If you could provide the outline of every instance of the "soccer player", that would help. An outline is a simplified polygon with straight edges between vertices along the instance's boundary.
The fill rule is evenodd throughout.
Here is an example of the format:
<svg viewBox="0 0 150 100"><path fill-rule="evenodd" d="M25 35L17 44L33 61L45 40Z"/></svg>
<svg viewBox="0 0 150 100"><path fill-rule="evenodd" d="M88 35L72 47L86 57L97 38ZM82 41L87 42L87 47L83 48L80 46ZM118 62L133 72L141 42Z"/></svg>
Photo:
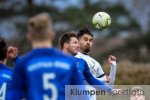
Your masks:
<svg viewBox="0 0 150 100"><path fill-rule="evenodd" d="M80 46L78 54L77 53L76 57L84 59L87 63L90 69L90 71L95 77L100 79L101 81L109 84L110 85L114 85L115 78L116 72L116 57L115 57L111 55L109 56L108 61L111 67L110 71L110 75L108 76L107 77L102 69L101 65L93 58L89 56L89 53L91 48L93 44L93 35L87 27L86 27L82 29L78 32L78 34L77 35L79 43L79 48Z"/></svg>
<svg viewBox="0 0 150 100"><path fill-rule="evenodd" d="M77 37L76 33L72 32L67 32L69 33L64 34L60 37L59 42L61 48L63 52L69 55L75 56L78 52L79 46ZM111 90L111 88L105 85L105 84L94 77L93 76L90 72L90 71L86 62L82 59L74 57L76 61L77 65L77 67L82 77L83 81L85 81L85 80L91 85L102 85L104 86L100 86L98 89L104 90L109 91L107 90Z"/></svg>
<svg viewBox="0 0 150 100"><path fill-rule="evenodd" d="M6 66L5 64L7 56L7 47L6 43L3 38L0 37L0 100L7 100L7 98L6 97L10 95L9 86L11 85L9 85L12 79L12 69Z"/></svg>
<svg viewBox="0 0 150 100"><path fill-rule="evenodd" d="M65 55L60 51L54 48L52 48L52 40L54 34L52 30L52 25L51 20L48 14L46 13L42 13L37 15L30 18L28 22L29 33L28 34L28 38L31 43L33 49L29 52L17 60L16 65L14 71L11 89L11 94L12 92L11 99L14 100L20 100L23 94L27 100L64 100L65 98L65 85L83 85L83 81L81 80L80 75L77 70L75 62L73 58L69 56Z"/></svg>

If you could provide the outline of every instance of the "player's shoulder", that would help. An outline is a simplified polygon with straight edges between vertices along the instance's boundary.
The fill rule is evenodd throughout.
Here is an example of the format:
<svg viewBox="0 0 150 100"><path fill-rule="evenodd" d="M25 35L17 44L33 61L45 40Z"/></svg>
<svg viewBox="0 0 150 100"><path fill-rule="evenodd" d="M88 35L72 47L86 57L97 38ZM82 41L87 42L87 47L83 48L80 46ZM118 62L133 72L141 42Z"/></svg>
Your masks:
<svg viewBox="0 0 150 100"><path fill-rule="evenodd" d="M75 56L74 59L77 61L85 62L85 60L81 58L79 58Z"/></svg>
<svg viewBox="0 0 150 100"><path fill-rule="evenodd" d="M74 59L72 56L69 56L65 54L60 50L56 48L42 48L38 49L34 49L25 54L17 60L16 64L17 62L17 64L20 63L20 64L25 63L33 58L34 58L45 55L45 56L50 57L52 57L54 61L55 60L60 61L60 60L64 62L73 63Z"/></svg>
<svg viewBox="0 0 150 100"><path fill-rule="evenodd" d="M13 70L13 69L3 64L0 64L0 70L6 70L12 72Z"/></svg>
<svg viewBox="0 0 150 100"><path fill-rule="evenodd" d="M65 53L60 50L56 48L53 48L54 53L53 51L52 55L60 59L67 60L75 61L73 56L65 54Z"/></svg>
<svg viewBox="0 0 150 100"><path fill-rule="evenodd" d="M78 52L76 56L75 54L75 57L79 58L83 58L81 59L86 58L87 58L86 55L80 52Z"/></svg>
<svg viewBox="0 0 150 100"><path fill-rule="evenodd" d="M24 55L23 59L27 59L30 58L30 60L33 56L33 58L37 56L38 53L38 56L43 55L41 56L45 55L51 57L53 57L53 59L58 60L66 61L67 60L68 61L69 59L71 63L74 59L72 58L74 57L64 54L60 49L54 48L42 48L38 49L34 49L25 55Z"/></svg>
<svg viewBox="0 0 150 100"><path fill-rule="evenodd" d="M20 63L24 61L26 60L24 59L27 59L31 57L32 53L31 51L28 52L18 57L17 61L16 59L16 64Z"/></svg>
<svg viewBox="0 0 150 100"><path fill-rule="evenodd" d="M75 63L76 61L75 57L71 56L72 55L67 55L62 52L61 56L62 60L64 60L69 63L70 62L71 63Z"/></svg>
<svg viewBox="0 0 150 100"><path fill-rule="evenodd" d="M1 76L0 77L2 77L2 79L10 79L12 75L13 71L14 70L9 67L3 64L0 64L0 72Z"/></svg>
<svg viewBox="0 0 150 100"><path fill-rule="evenodd" d="M87 60L92 62L95 63L99 63L97 60L92 57L88 55Z"/></svg>
<svg viewBox="0 0 150 100"><path fill-rule="evenodd" d="M84 59L76 57L74 57L76 61L77 62L78 62L85 65L86 64L88 63L84 60Z"/></svg>
<svg viewBox="0 0 150 100"><path fill-rule="evenodd" d="M6 68L11 74L13 72L13 68L12 68L8 66L6 66Z"/></svg>
<svg viewBox="0 0 150 100"><path fill-rule="evenodd" d="M60 52L61 53L57 55L56 60L56 61L60 62L66 66L68 66L69 69L72 70L76 69L76 60L73 56L65 54L66 53Z"/></svg>

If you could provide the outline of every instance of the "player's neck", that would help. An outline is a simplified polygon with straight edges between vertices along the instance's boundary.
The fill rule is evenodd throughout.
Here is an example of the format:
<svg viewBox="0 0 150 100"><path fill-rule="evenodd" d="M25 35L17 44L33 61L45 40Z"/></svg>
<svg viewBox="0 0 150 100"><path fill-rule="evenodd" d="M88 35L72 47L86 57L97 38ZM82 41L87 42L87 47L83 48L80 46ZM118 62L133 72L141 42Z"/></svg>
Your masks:
<svg viewBox="0 0 150 100"><path fill-rule="evenodd" d="M82 53L82 54L89 55L89 51L88 53L86 52L84 52L80 50L78 51Z"/></svg>
<svg viewBox="0 0 150 100"><path fill-rule="evenodd" d="M32 48L48 48L52 47L52 43L49 41L45 41L39 42L35 41L37 42L32 42Z"/></svg>
<svg viewBox="0 0 150 100"><path fill-rule="evenodd" d="M65 49L62 49L63 52L68 55L71 55L71 53L67 51L69 50Z"/></svg>

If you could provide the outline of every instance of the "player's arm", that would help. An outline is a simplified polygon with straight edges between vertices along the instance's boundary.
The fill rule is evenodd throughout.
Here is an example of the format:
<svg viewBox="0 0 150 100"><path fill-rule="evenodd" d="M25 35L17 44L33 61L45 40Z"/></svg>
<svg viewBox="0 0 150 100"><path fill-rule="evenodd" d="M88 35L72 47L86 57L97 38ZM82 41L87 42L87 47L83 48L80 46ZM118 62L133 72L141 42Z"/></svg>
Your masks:
<svg viewBox="0 0 150 100"><path fill-rule="evenodd" d="M11 99L8 100L21 100L21 99L23 96L24 92L23 92L25 88L24 89L25 79L23 75L24 71L23 73L24 69L23 70L24 67L23 66L24 64L20 62L22 61L18 60L14 69L14 70L12 78L12 82L10 86L10 90L11 96L7 97Z"/></svg>
<svg viewBox="0 0 150 100"><path fill-rule="evenodd" d="M85 67L84 72L85 78L87 82L91 85L93 85L96 89L103 90L108 93L117 95L121 95L118 93L123 92L122 89L112 89L114 88L110 85L105 84L93 76L90 71L88 65L86 65L88 63L85 62L85 66L84 69ZM118 92L116 93L112 91L114 91Z"/></svg>
<svg viewBox="0 0 150 100"><path fill-rule="evenodd" d="M84 72L83 73L87 82L91 85L99 85L95 87L96 86L94 86L96 89L103 90L107 92L108 92L112 91L111 87L110 87L107 85L106 85L101 81L96 78L92 75L88 66L86 62L85 63Z"/></svg>
<svg viewBox="0 0 150 100"><path fill-rule="evenodd" d="M110 85L114 85L116 74L116 70L117 66L116 61L116 57L112 55L110 55L108 59L108 63L109 63L111 68L110 69L110 73L109 78L110 76L110 81L107 83Z"/></svg>

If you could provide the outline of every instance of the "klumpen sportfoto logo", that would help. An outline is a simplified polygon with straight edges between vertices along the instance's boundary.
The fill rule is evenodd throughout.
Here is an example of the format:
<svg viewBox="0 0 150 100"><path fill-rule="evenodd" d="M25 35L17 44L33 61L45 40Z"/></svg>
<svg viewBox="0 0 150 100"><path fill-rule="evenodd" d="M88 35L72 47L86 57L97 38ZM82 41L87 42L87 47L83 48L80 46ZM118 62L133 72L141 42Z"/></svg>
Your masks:
<svg viewBox="0 0 150 100"><path fill-rule="evenodd" d="M70 95L90 95L88 96L97 95L137 95L135 94L140 95L144 95L144 90L132 90L131 88L129 89L124 89L126 90L120 89L111 89L113 90L109 89L108 91L102 90L94 90L96 89L91 90L85 89L87 90L82 90L74 88L72 89L70 89Z"/></svg>
<svg viewBox="0 0 150 100"><path fill-rule="evenodd" d="M120 95L118 96L125 95L134 95L132 96L137 95L145 95L145 92L142 88L138 87L127 88L121 89L122 88L112 89L114 88L106 89L100 89L102 90L93 88L95 87L99 87L97 86L92 86L94 87L87 85L86 84L86 88L81 87L83 88L80 87L82 86L71 86L68 88L67 89L68 94L72 96L89 95L87 96L100 95L114 95L112 96L116 95Z"/></svg>

